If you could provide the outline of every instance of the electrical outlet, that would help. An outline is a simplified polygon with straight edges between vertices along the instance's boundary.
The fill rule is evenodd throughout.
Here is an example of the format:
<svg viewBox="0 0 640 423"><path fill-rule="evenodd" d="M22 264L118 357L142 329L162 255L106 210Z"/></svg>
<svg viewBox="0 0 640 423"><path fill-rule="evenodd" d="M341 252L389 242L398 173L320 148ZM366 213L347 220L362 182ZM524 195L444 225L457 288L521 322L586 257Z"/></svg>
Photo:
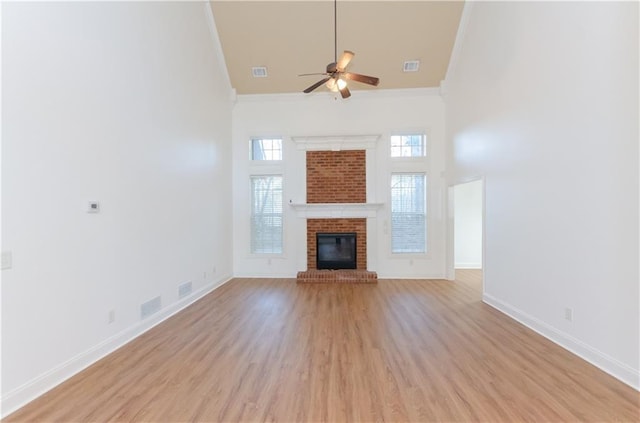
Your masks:
<svg viewBox="0 0 640 423"><path fill-rule="evenodd" d="M115 322L115 310L110 310L108 314L108 323L111 324Z"/></svg>
<svg viewBox="0 0 640 423"><path fill-rule="evenodd" d="M573 322L573 310L570 308L565 308L564 315L565 315L565 319L571 322L572 320Z"/></svg>
<svg viewBox="0 0 640 423"><path fill-rule="evenodd" d="M100 211L100 206L99 202L95 201L89 201L87 205L87 213L99 213Z"/></svg>

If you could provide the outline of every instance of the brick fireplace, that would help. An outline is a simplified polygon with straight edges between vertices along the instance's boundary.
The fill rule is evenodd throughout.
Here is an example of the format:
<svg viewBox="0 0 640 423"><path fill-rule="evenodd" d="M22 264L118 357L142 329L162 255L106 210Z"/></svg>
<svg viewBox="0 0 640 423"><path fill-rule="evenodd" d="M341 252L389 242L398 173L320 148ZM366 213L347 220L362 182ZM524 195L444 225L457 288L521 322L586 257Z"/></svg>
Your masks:
<svg viewBox="0 0 640 423"><path fill-rule="evenodd" d="M316 233L320 232L329 233L335 233L356 232L357 238L356 269L363 270L367 270L366 245L366 219L362 218L355 218L351 219L307 219L307 261L308 269L317 269L316 260Z"/></svg>
<svg viewBox="0 0 640 423"><path fill-rule="evenodd" d="M367 220L363 217L354 218L307 218L307 272L298 272L298 282L377 282L377 275L373 272L367 272ZM366 203L366 150L343 150L339 151L306 151L307 205L323 205L338 204L342 205ZM357 239L356 270L317 270L316 259L316 236L317 232L332 233L356 232Z"/></svg>

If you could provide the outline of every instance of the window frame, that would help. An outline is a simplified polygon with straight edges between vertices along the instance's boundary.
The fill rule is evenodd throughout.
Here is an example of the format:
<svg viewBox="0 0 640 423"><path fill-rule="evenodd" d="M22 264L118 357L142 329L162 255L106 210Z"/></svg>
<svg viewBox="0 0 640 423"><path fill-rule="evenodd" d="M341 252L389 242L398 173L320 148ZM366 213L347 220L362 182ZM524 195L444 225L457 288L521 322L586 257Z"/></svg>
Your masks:
<svg viewBox="0 0 640 423"><path fill-rule="evenodd" d="M424 130L417 130L413 131L397 131L393 132L389 135L388 150L387 149L389 158L393 161L424 161L428 160L429 156L429 136L428 131ZM419 156L392 156L393 147L392 145L393 137L404 137L407 136L420 136L422 139L422 150L423 154Z"/></svg>
<svg viewBox="0 0 640 423"><path fill-rule="evenodd" d="M249 159L252 165L274 165L282 163L284 160L284 137L276 135L272 136L251 136L249 139ZM254 142L263 140L280 140L280 159L255 159L253 153L254 155Z"/></svg>
<svg viewBox="0 0 640 423"><path fill-rule="evenodd" d="M283 172L278 172L274 173L251 173L249 176L249 207L250 209L248 219L249 217L249 229L248 252L250 257L268 258L272 257L281 258L285 256L285 230L286 226L285 221L285 203L284 199L285 187L285 178ZM266 178L268 177L277 177L281 178L281 239L280 252L257 252L253 251L254 243L253 235L254 203L254 187L253 182L254 178Z"/></svg>
<svg viewBox="0 0 640 423"><path fill-rule="evenodd" d="M418 170L410 169L392 170L389 174L387 188L389 209L388 213L389 229L389 239L387 247L390 258L403 259L408 259L417 258L422 259L431 257L430 242L430 216L429 209L430 205L429 172L423 169ZM423 213L424 217L424 252L395 252L393 249L393 210L392 203L393 199L392 188L393 175L422 175L424 182L424 209Z"/></svg>

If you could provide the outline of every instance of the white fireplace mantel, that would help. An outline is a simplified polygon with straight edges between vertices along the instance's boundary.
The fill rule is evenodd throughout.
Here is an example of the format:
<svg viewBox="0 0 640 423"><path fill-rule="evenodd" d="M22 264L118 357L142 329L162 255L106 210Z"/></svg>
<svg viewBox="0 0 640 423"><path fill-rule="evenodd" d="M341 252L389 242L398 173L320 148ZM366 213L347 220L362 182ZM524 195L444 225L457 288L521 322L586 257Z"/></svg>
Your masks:
<svg viewBox="0 0 640 423"><path fill-rule="evenodd" d="M296 211L298 217L303 218L375 218L379 209L383 207L383 203L295 203L288 204Z"/></svg>
<svg viewBox="0 0 640 423"><path fill-rule="evenodd" d="M380 135L344 135L342 136L296 136L291 138L295 143L298 150L311 151L331 151L354 150L360 150L375 149Z"/></svg>

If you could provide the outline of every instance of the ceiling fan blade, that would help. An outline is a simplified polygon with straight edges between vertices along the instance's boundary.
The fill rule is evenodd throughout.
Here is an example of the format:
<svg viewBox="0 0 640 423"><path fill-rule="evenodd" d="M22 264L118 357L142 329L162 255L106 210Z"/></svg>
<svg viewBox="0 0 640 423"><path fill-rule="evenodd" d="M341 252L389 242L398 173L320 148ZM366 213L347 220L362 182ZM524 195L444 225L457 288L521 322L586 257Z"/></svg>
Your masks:
<svg viewBox="0 0 640 423"><path fill-rule="evenodd" d="M328 77L317 82L309 87L302 92L306 93L310 93L311 92L320 86L325 83L330 79L332 78Z"/></svg>
<svg viewBox="0 0 640 423"><path fill-rule="evenodd" d="M344 72L342 75L344 78L355 81L371 85L376 86L379 84L379 78L365 75L358 74L356 73Z"/></svg>
<svg viewBox="0 0 640 423"><path fill-rule="evenodd" d="M339 90L341 95L343 99L345 99L351 96L351 94L347 86L343 87L345 88Z"/></svg>
<svg viewBox="0 0 640 423"><path fill-rule="evenodd" d="M304 76L321 75L329 75L325 72L321 72L323 73L311 73L299 74L296 76Z"/></svg>
<svg viewBox="0 0 640 423"><path fill-rule="evenodd" d="M352 51L345 50L342 54L338 60L336 64L336 67L338 71L344 71L344 70L348 65L352 59L355 54L356 53L350 52Z"/></svg>

